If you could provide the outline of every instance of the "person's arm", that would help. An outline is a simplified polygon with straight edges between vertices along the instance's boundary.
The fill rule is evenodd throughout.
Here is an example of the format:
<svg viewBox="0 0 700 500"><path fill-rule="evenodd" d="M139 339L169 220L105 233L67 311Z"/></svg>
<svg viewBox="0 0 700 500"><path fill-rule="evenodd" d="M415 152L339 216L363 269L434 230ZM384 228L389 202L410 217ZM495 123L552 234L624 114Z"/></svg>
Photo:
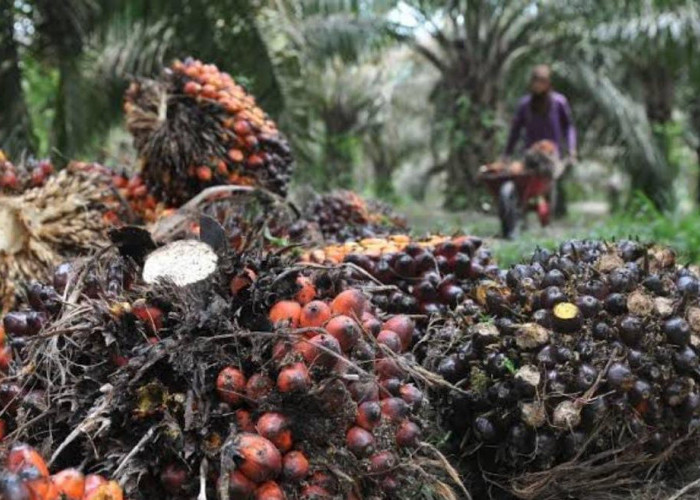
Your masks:
<svg viewBox="0 0 700 500"><path fill-rule="evenodd" d="M572 112L567 99L563 98L560 107L560 117L562 126L565 134L567 145L567 154L573 159L575 159L577 155L577 133L573 121Z"/></svg>
<svg viewBox="0 0 700 500"><path fill-rule="evenodd" d="M525 103L520 103L512 122L505 151L506 156L511 156L520 137L522 128L525 120Z"/></svg>

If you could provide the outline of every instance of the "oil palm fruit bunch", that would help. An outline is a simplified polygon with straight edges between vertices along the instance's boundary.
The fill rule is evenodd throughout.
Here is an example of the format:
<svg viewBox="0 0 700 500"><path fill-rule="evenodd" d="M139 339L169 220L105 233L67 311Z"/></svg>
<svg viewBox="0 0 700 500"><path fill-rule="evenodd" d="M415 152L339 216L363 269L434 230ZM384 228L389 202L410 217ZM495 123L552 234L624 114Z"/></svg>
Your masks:
<svg viewBox="0 0 700 500"><path fill-rule="evenodd" d="M500 270L494 263L490 250L483 246L479 238L467 236L432 236L428 238L414 240L404 235L397 235L382 239L366 239L355 243L351 242L310 251L301 258L305 261L320 263L325 261L349 263L356 269L355 276L360 277L366 273L382 284L396 287L383 294L374 294L373 299L377 305L387 311L414 314L430 314L443 313L459 305L472 294L477 283L488 277L499 278Z"/></svg>
<svg viewBox="0 0 700 500"><path fill-rule="evenodd" d="M302 276L300 267L278 254L262 252L264 245L233 252L223 231L201 224L199 240L179 240L154 250L144 231L121 229L120 245L89 259L78 260L57 268L53 283L33 285L28 305L5 316L3 322L14 355L7 378L0 386L0 403L8 407L13 433L6 439L40 445L56 466L98 470L120 482L130 499L227 498L349 498L382 497L439 498L448 495L447 476L435 450L419 438L427 406L420 383L410 380L415 363L408 351L415 328L409 317L388 315L374 308L360 289L346 289L346 277L331 270Z"/></svg>
<svg viewBox="0 0 700 500"><path fill-rule="evenodd" d="M381 202L373 200L366 200L353 191L345 190L336 190L329 193L313 197L302 209L302 219L290 229L290 234L293 239L303 240L306 232L319 232L325 241L329 243L341 243L351 240L376 237L407 232L407 223L404 217L394 212L390 206Z"/></svg>
<svg viewBox="0 0 700 500"><path fill-rule="evenodd" d="M174 62L159 81L142 80L132 83L125 95L125 108L128 129L132 135L142 163L141 178L152 196L167 207L179 206L207 187L224 184L257 186L285 196L292 169L292 159L289 147L274 123L257 105L254 98L228 74L219 70L216 66L192 59Z"/></svg>
<svg viewBox="0 0 700 500"><path fill-rule="evenodd" d="M478 463L510 492L526 498L562 498L562 492L613 488L617 481L639 479L669 459L680 457L697 443L693 431L700 423L700 374L698 356L700 325L700 280L693 270L676 266L673 252L664 248L647 247L631 240L610 244L599 241L567 241L555 253L539 249L528 263L515 265L506 272L505 283L495 281L482 291L483 311L462 309L460 314L429 332L425 364L454 386L453 390L442 392L442 419L455 438L455 446L470 463Z"/></svg>
<svg viewBox="0 0 700 500"><path fill-rule="evenodd" d="M8 194L19 193L29 188L42 186L53 172L53 166L48 159L43 159L39 160L30 158L18 165L13 164L7 157L1 149L0 151L0 193Z"/></svg>
<svg viewBox="0 0 700 500"><path fill-rule="evenodd" d="M11 447L7 455L3 468L0 468L0 494L4 500L123 500L124 496L121 487L114 481L110 481L100 475L94 474L85 475L79 470L72 468L64 469L50 476L48 466L38 451L27 444L18 443Z"/></svg>
<svg viewBox="0 0 700 500"><path fill-rule="evenodd" d="M19 191L0 192L0 295L3 310L11 307L21 284L30 280L46 278L51 268L72 255L84 254L107 243L107 231L110 223L119 218L120 208L114 197L108 170L93 164L71 163L67 168L54 175L43 177L36 187L32 187L31 175L27 183L17 183ZM39 162L33 171L48 172L44 162Z"/></svg>

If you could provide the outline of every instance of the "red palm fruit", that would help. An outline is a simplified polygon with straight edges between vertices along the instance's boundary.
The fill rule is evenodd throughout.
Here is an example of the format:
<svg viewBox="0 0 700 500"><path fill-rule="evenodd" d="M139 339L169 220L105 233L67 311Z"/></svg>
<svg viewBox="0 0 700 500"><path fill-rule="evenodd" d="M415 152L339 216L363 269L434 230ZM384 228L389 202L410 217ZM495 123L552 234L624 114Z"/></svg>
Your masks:
<svg viewBox="0 0 700 500"><path fill-rule="evenodd" d="M399 393L402 399L413 409L417 409L421 404L423 400L423 393L415 385L411 384L404 384L399 388Z"/></svg>
<svg viewBox="0 0 700 500"><path fill-rule="evenodd" d="M236 470L229 473L229 494L232 499L247 499L251 497L255 491L256 487L256 484L245 476L242 472Z"/></svg>
<svg viewBox="0 0 700 500"><path fill-rule="evenodd" d="M282 489L276 482L272 481L267 481L256 488L255 493L255 500L284 500L286 497Z"/></svg>
<svg viewBox="0 0 700 500"><path fill-rule="evenodd" d="M413 320L405 315L397 315L386 321L382 326L382 330L390 330L396 332L401 339L404 350L408 350L412 344L413 338L413 334L415 327Z"/></svg>
<svg viewBox="0 0 700 500"><path fill-rule="evenodd" d="M347 387L354 401L359 404L368 401L377 401L379 398L379 385L374 380L370 381L359 381L353 382Z"/></svg>
<svg viewBox="0 0 700 500"><path fill-rule="evenodd" d="M400 366L396 360L388 357L386 357L375 360L375 372L381 379L398 378L402 378L405 376L405 372Z"/></svg>
<svg viewBox="0 0 700 500"><path fill-rule="evenodd" d="M327 334L319 334L308 340L302 340L295 346L295 350L300 353L303 358L309 365L313 364L328 369L333 367L336 363L341 351L339 341L334 337Z"/></svg>
<svg viewBox="0 0 700 500"><path fill-rule="evenodd" d="M85 492L85 477L78 469L68 468L70 469L65 469L51 476L51 480L60 494L64 496L66 500L82 500Z"/></svg>
<svg viewBox="0 0 700 500"><path fill-rule="evenodd" d="M217 173L221 175L225 175L228 174L228 167L225 161L221 160L218 160L216 164L216 169Z"/></svg>
<svg viewBox="0 0 700 500"><path fill-rule="evenodd" d="M409 411L408 405L406 403L402 398L392 397L381 400L382 414L394 422L400 422L408 415Z"/></svg>
<svg viewBox="0 0 700 500"><path fill-rule="evenodd" d="M103 477L99 475L91 474L85 477L85 495L87 495L95 490L102 485L106 484L107 480Z"/></svg>
<svg viewBox="0 0 700 500"><path fill-rule="evenodd" d="M33 169L31 175L30 179L32 187L36 187L42 185L45 179L45 174L39 169Z"/></svg>
<svg viewBox="0 0 700 500"><path fill-rule="evenodd" d="M283 458L283 469L282 473L285 480L292 482L300 481L307 477L309 470L309 462L305 455L299 451L289 451Z"/></svg>
<svg viewBox="0 0 700 500"><path fill-rule="evenodd" d="M367 430L372 430L381 422L382 414L381 404L376 401L366 401L358 406L356 417L356 424L361 427Z"/></svg>
<svg viewBox="0 0 700 500"><path fill-rule="evenodd" d="M334 497L329 491L325 489L320 486L314 485L307 485L302 489L300 498L304 500L313 500L330 499Z"/></svg>
<svg viewBox="0 0 700 500"><path fill-rule="evenodd" d="M279 451L272 442L257 434L249 433L240 433L234 439L233 445L234 449L234 456L237 457L237 464L240 471L249 479L254 482L259 483L276 477L281 472L282 464L282 459Z"/></svg>
<svg viewBox="0 0 700 500"><path fill-rule="evenodd" d="M154 332L159 331L163 325L163 313L161 309L157 307L141 305L134 305L132 308L132 312L136 317L150 328Z"/></svg>
<svg viewBox="0 0 700 500"><path fill-rule="evenodd" d="M237 405L243 402L242 394L243 396L246 386L246 380L244 374L239 370L233 367L229 366L221 370L216 381L216 387L217 393L220 399L225 402L232 405Z"/></svg>
<svg viewBox="0 0 700 500"><path fill-rule="evenodd" d="M314 300L309 302L302 308L300 316L300 321L299 323L302 328L317 327L322 327L327 321L331 319L332 314L329 306L323 302L318 300Z"/></svg>
<svg viewBox="0 0 700 500"><path fill-rule="evenodd" d="M393 352L397 354L401 352L403 348L401 339L397 333L390 330L382 330L377 336L377 342L384 345Z"/></svg>
<svg viewBox="0 0 700 500"><path fill-rule="evenodd" d="M396 466L398 462L394 454L389 451L383 451L375 454L370 458L370 469L372 473L379 474L384 474L388 472Z"/></svg>
<svg viewBox="0 0 700 500"><path fill-rule="evenodd" d="M0 179L0 186L1 186L13 189L17 188L18 184L19 184L18 179L15 173L10 171L4 173Z"/></svg>
<svg viewBox="0 0 700 500"><path fill-rule="evenodd" d="M176 494L183 490L186 484L188 477L188 472L184 467L178 464L172 463L164 467L160 474L160 481L166 491L172 494Z"/></svg>
<svg viewBox="0 0 700 500"><path fill-rule="evenodd" d="M110 481L99 486L90 493L86 493L83 500L123 500L123 491L116 481Z"/></svg>
<svg viewBox="0 0 700 500"><path fill-rule="evenodd" d="M362 324L364 331L371 335L375 338L380 332L382 327L382 323L375 317L371 315L368 316L369 313L364 313L363 315Z"/></svg>
<svg viewBox="0 0 700 500"><path fill-rule="evenodd" d="M354 289L350 289L342 292L335 297L331 304L331 309L334 314L348 316L360 319L368 304L367 298L365 296L360 290Z"/></svg>
<svg viewBox="0 0 700 500"><path fill-rule="evenodd" d="M396 432L396 442L399 447L415 447L418 443L421 432L420 427L416 424L408 420L404 420L399 426Z"/></svg>
<svg viewBox="0 0 700 500"><path fill-rule="evenodd" d="M228 157L232 162L237 163L242 163L244 159L244 154L241 150L237 149L230 149L227 154Z"/></svg>
<svg viewBox="0 0 700 500"><path fill-rule="evenodd" d="M0 371L6 372L10 367L12 361L13 355L11 347L8 345L2 345L0 348Z"/></svg>
<svg viewBox="0 0 700 500"><path fill-rule="evenodd" d="M274 325L282 324L294 328L298 328L301 311L301 307L300 304L294 301L284 300L276 303L270 310L269 315L269 319Z"/></svg>
<svg viewBox="0 0 700 500"><path fill-rule="evenodd" d="M246 395L249 400L253 402L258 403L267 397L274 387L274 383L271 378L264 374L256 373L249 378L246 387Z"/></svg>
<svg viewBox="0 0 700 500"><path fill-rule="evenodd" d="M252 133L252 129L249 122L245 120L237 120L234 124L233 129L237 136L246 136Z"/></svg>
<svg viewBox="0 0 700 500"><path fill-rule="evenodd" d="M230 283L230 287L231 293L235 296L239 295L243 291L248 289L253 282L258 278L255 272L249 269L245 269L245 270L236 276L233 277Z"/></svg>
<svg viewBox="0 0 700 500"><path fill-rule="evenodd" d="M209 166L200 166L196 168L196 175L199 180L203 182L207 182L212 180L213 175L212 170Z"/></svg>
<svg viewBox="0 0 700 500"><path fill-rule="evenodd" d="M344 315L333 317L326 325L326 329L328 333L337 339L343 352L346 352L353 347L360 337L360 334L358 326L354 320L349 317Z"/></svg>
<svg viewBox="0 0 700 500"><path fill-rule="evenodd" d="M294 297L296 301L300 303L301 305L305 305L312 301L316 298L316 289L311 279L307 277L301 275L297 277L296 283L301 287Z"/></svg>
<svg viewBox="0 0 700 500"><path fill-rule="evenodd" d="M349 450L359 458L365 457L373 452L375 443L375 438L370 432L363 428L357 426L349 429L346 435L346 444Z"/></svg>
<svg viewBox="0 0 700 500"><path fill-rule="evenodd" d="M302 363L295 363L282 369L278 375L277 382L277 387L280 392L287 393L305 391L309 389L311 385L311 379L310 379L307 367Z"/></svg>
<svg viewBox="0 0 700 500"><path fill-rule="evenodd" d="M11 472L17 473L34 466L41 477L49 477L49 472L46 463L39 453L33 448L25 444L17 444L11 448L6 460L6 468Z"/></svg>
<svg viewBox="0 0 700 500"><path fill-rule="evenodd" d="M210 84L206 84L202 86L202 90L201 93L202 97L209 99L215 99L217 96L217 92L216 87Z"/></svg>
<svg viewBox="0 0 700 500"><path fill-rule="evenodd" d="M256 150L259 144L258 140L255 136L251 135L245 137L244 141L246 146L249 150Z"/></svg>
<svg viewBox="0 0 700 500"><path fill-rule="evenodd" d="M235 411L235 421L239 432L255 432L255 425L253 421L251 413L247 410L240 409Z"/></svg>
<svg viewBox="0 0 700 500"><path fill-rule="evenodd" d="M292 433L290 427L290 423L288 418L280 413L274 412L267 412L260 417L256 425L256 429L259 434L274 444L280 451L284 453L290 450L292 446Z"/></svg>
<svg viewBox="0 0 700 500"><path fill-rule="evenodd" d="M253 154L249 156L247 161L247 165L252 168L259 168L263 166L264 165L264 161L262 157L257 154Z"/></svg>
<svg viewBox="0 0 700 500"><path fill-rule="evenodd" d="M7 433L7 424L5 420L4 419L0 419L0 441L2 441L6 435Z"/></svg>
<svg viewBox="0 0 700 500"><path fill-rule="evenodd" d="M184 85L183 90L186 94L193 96L199 94L202 88L201 85L196 82L192 81L189 81Z"/></svg>

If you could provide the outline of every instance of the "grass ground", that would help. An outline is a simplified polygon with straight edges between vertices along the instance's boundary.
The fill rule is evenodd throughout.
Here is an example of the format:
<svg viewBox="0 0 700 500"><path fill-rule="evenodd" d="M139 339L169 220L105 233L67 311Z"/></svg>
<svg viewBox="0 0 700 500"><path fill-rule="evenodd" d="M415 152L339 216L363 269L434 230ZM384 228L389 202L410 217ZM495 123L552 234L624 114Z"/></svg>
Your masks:
<svg viewBox="0 0 700 500"><path fill-rule="evenodd" d="M514 241L503 240L499 236L500 229L498 219L494 214L474 211L450 213L442 210L438 205L424 204L407 204L399 209L407 215L410 224L416 234L439 231L446 233L461 231L490 239L489 243L501 265L509 265L519 261L531 254L537 247L553 248L566 239L602 238L607 240L629 238L638 239L643 242L670 245L678 252L681 263L700 264L700 213L695 209L689 212L660 213L646 200L638 199L622 212L610 215L604 202L581 202L571 204L568 217L553 222L549 227L540 227L533 213L528 216L528 228Z"/></svg>

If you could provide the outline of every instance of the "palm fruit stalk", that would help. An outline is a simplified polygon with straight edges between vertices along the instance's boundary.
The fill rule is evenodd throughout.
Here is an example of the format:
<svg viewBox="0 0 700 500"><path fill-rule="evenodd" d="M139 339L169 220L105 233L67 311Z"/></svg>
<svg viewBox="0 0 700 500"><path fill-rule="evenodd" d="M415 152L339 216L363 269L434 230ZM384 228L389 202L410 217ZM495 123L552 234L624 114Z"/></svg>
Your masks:
<svg viewBox="0 0 700 500"><path fill-rule="evenodd" d="M384 236L406 232L408 228L405 218L397 213L387 204L374 200L366 200L354 192L347 190L336 190L326 194L313 196L302 208L302 218L290 228L290 235L293 239L303 241L318 233L326 243L343 243L347 241Z"/></svg>
<svg viewBox="0 0 700 500"><path fill-rule="evenodd" d="M581 491L606 492L620 485L646 481L647 474L671 472L670 460L683 458L698 443L695 431L700 423L700 403L698 351L700 344L700 281L695 271L676 265L673 252L664 248L648 248L636 242L567 241L555 253L539 249L528 263L515 265L504 274L506 279L476 286L484 310L463 310L433 327L423 341L428 345L424 364L454 386L441 394L442 422L454 438L455 451L469 464L478 463L488 478L508 492L522 498L558 498Z"/></svg>
<svg viewBox="0 0 700 500"><path fill-rule="evenodd" d="M73 162L65 169L54 175L47 175L50 171L46 162L39 162L34 171L39 171L43 175L30 175L24 183L21 176L16 184L0 193L0 283L0 298L4 311L14 303L16 292L20 291L22 283L35 279L46 279L53 267L71 256L85 254L108 243L107 232L109 225L120 211L114 195L109 174L100 166Z"/></svg>
<svg viewBox="0 0 700 500"><path fill-rule="evenodd" d="M243 252L194 240L178 240L152 252L144 238L144 249L133 244L57 269L53 284L36 285L29 305L4 317L4 325L14 356L0 390L0 403L8 407L8 443L20 441L39 446L58 468L81 466L84 471L99 471L119 482L130 499L225 498L454 498L452 483L439 453L420 436L432 432L422 424L430 407L423 395L425 378L414 378L416 365L410 354L414 326L409 317L392 317L373 307L360 288L347 289L345 275L326 270L308 271L279 255L262 253L263 242ZM201 240L214 241L213 233L202 224ZM35 316L43 318L39 328L28 328ZM69 298L66 305L56 299L58 293ZM121 233L137 235L132 227Z"/></svg>
<svg viewBox="0 0 700 500"><path fill-rule="evenodd" d="M219 70L216 66L192 59L175 61L159 80L140 80L132 83L125 95L125 109L128 129L132 135L142 163L140 176L149 193L167 208L181 205L206 188L217 185L238 185L259 187L285 196L292 169L292 160L289 147L274 123L257 105L254 98L228 74Z"/></svg>

